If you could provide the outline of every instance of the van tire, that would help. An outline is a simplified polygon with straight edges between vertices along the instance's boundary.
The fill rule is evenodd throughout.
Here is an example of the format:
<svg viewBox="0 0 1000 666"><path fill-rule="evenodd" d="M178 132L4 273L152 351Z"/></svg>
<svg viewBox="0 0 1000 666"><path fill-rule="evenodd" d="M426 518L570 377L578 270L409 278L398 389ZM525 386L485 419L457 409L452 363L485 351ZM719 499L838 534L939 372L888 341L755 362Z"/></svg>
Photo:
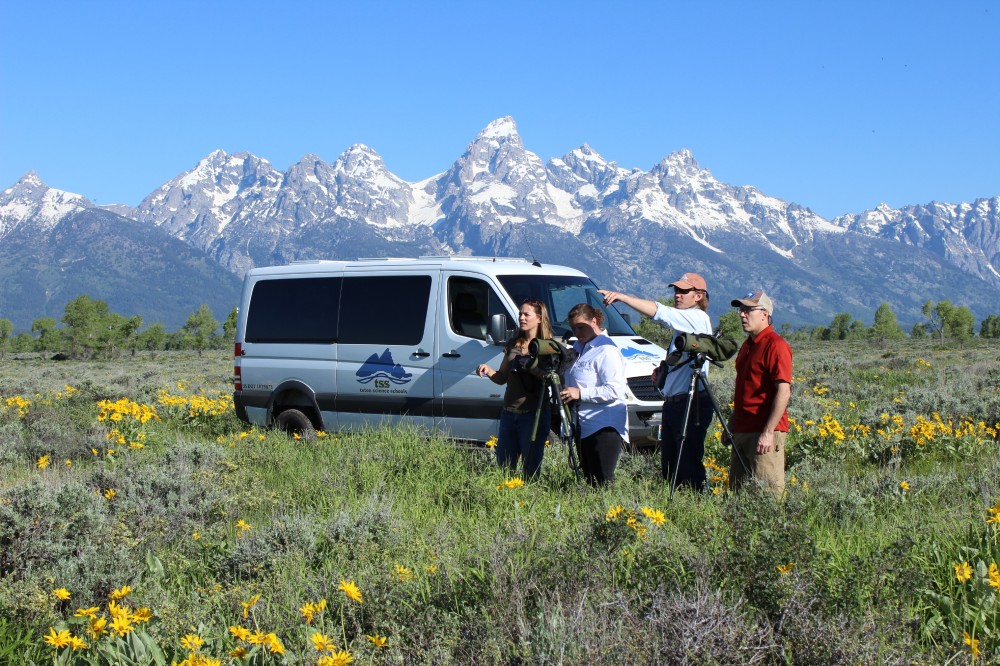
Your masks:
<svg viewBox="0 0 1000 666"><path fill-rule="evenodd" d="M315 434L315 429L309 418L302 412L296 409L286 409L279 414L275 421L276 427L290 435L297 434L303 439L312 438Z"/></svg>

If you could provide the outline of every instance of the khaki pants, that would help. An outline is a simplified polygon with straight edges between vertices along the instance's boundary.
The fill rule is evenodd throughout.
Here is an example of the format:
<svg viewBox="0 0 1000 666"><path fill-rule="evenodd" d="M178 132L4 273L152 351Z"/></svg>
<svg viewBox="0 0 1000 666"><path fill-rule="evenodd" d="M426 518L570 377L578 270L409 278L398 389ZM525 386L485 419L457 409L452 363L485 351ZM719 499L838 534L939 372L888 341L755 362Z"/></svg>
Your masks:
<svg viewBox="0 0 1000 666"><path fill-rule="evenodd" d="M760 433L733 433L734 446L741 454L749 469L742 464L740 457L733 452L729 475L730 489L736 489L754 481L780 498L784 490L785 482L785 447L787 432L775 432L773 438L774 448L768 454L757 454L756 449Z"/></svg>

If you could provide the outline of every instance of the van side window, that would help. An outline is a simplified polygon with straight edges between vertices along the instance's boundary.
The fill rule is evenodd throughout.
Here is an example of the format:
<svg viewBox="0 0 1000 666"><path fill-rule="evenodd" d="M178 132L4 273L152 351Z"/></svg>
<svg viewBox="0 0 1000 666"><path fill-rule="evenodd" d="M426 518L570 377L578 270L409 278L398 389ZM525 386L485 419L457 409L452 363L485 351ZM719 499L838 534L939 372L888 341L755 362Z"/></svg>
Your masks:
<svg viewBox="0 0 1000 666"><path fill-rule="evenodd" d="M305 343L328 344L336 341L337 323L342 279L335 277L310 278L260 280L254 284L248 308L245 341L253 343Z"/></svg>
<svg viewBox="0 0 1000 666"><path fill-rule="evenodd" d="M428 315L428 306L432 280L429 275L381 276L345 277L343 281L338 342L342 344L406 345L418 345L422 342Z"/></svg>
<svg viewBox="0 0 1000 666"><path fill-rule="evenodd" d="M496 293L489 284L481 280L462 277L450 277L448 283L448 296L449 320L452 330L459 335L485 341L487 337L488 323L493 314L503 314L507 317L508 327L511 326L509 315Z"/></svg>

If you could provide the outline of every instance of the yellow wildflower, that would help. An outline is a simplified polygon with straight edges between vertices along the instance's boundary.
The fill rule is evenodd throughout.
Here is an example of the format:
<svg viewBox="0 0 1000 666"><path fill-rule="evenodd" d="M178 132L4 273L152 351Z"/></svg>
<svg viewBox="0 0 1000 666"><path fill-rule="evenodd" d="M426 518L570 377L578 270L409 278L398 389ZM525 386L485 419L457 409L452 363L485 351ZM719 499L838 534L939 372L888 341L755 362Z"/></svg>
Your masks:
<svg viewBox="0 0 1000 666"><path fill-rule="evenodd" d="M518 488L524 486L523 480L518 477L514 477L496 486L498 489L503 488L511 489Z"/></svg>
<svg viewBox="0 0 1000 666"><path fill-rule="evenodd" d="M643 514L655 525L660 526L664 525L666 521L665 515L661 510L644 507L642 509Z"/></svg>
<svg viewBox="0 0 1000 666"><path fill-rule="evenodd" d="M96 617L96 615L99 611L99 607L95 607L81 608L77 609L74 615L76 617L86 617L91 618Z"/></svg>
<svg viewBox="0 0 1000 666"><path fill-rule="evenodd" d="M955 577L960 583L964 583L970 579L971 579L973 572L972 568L968 562L963 561L963 562L954 564Z"/></svg>
<svg viewBox="0 0 1000 666"><path fill-rule="evenodd" d="M314 614L318 612L316 607L312 602L308 602L298 609L303 616L307 624L312 624Z"/></svg>
<svg viewBox="0 0 1000 666"><path fill-rule="evenodd" d="M996 563L991 563L988 570L988 584L996 589L1000 590L1000 569L999 571Z"/></svg>
<svg viewBox="0 0 1000 666"><path fill-rule="evenodd" d="M141 607L135 611L132 615L132 620L138 622L143 623L147 622L152 619L153 615L152 611L147 607Z"/></svg>
<svg viewBox="0 0 1000 666"><path fill-rule="evenodd" d="M38 469L46 469L50 464L50 455L46 454L38 458L36 465Z"/></svg>
<svg viewBox="0 0 1000 666"><path fill-rule="evenodd" d="M267 640L267 634L259 630L254 632L247 636L246 640L249 644L254 645L260 645L264 644Z"/></svg>
<svg viewBox="0 0 1000 666"><path fill-rule="evenodd" d="M188 650L194 652L198 651L204 644L204 640L199 636L195 634L187 634L181 638L180 642L183 647Z"/></svg>
<svg viewBox="0 0 1000 666"><path fill-rule="evenodd" d="M120 600L126 597L132 590L131 586L126 585L121 588L114 591L110 593L109 598L113 600Z"/></svg>
<svg viewBox="0 0 1000 666"><path fill-rule="evenodd" d="M793 569L795 565L795 562L789 562L788 564L782 565L777 565L776 568L779 573L783 575L790 573Z"/></svg>
<svg viewBox="0 0 1000 666"><path fill-rule="evenodd" d="M113 618L111 625L111 629L116 632L120 636L125 636L134 630L134 628L127 616L120 615Z"/></svg>
<svg viewBox="0 0 1000 666"><path fill-rule="evenodd" d="M229 656L239 659L242 659L247 656L249 652L246 647L239 646L228 652Z"/></svg>
<svg viewBox="0 0 1000 666"><path fill-rule="evenodd" d="M372 635L367 635L367 639L377 648L382 648L386 646L387 642L387 638L382 636L378 634Z"/></svg>
<svg viewBox="0 0 1000 666"><path fill-rule="evenodd" d="M104 491L103 495L105 499L109 501L116 497L117 493L114 489L109 488Z"/></svg>
<svg viewBox="0 0 1000 666"><path fill-rule="evenodd" d="M130 619L130 614L128 609L116 603L113 600L108 603L108 610L112 618L123 617L126 619Z"/></svg>
<svg viewBox="0 0 1000 666"><path fill-rule="evenodd" d="M229 633L238 639L246 641L250 635L249 629L243 627L238 625L234 625L229 628Z"/></svg>
<svg viewBox="0 0 1000 666"><path fill-rule="evenodd" d="M327 656L322 657L317 661L317 666L346 666L353 662L353 657L349 652L341 650Z"/></svg>
<svg viewBox="0 0 1000 666"><path fill-rule="evenodd" d="M491 448L491 449L496 447L498 443L498 439L496 436L492 436L485 444L486 447Z"/></svg>
<svg viewBox="0 0 1000 666"><path fill-rule="evenodd" d="M247 620L248 616L249 610L255 606L259 601L261 599L261 595L258 594L251 597L251 599L247 602L241 602L243 607L243 618Z"/></svg>
<svg viewBox="0 0 1000 666"><path fill-rule="evenodd" d="M50 627L50 633L44 637L45 642L55 648L61 648L70 644L71 640L71 632L68 630L61 630L57 632L53 627Z"/></svg>
<svg viewBox="0 0 1000 666"><path fill-rule="evenodd" d="M75 636L71 636L69 645L72 650L85 649L89 646L82 638Z"/></svg>
<svg viewBox="0 0 1000 666"><path fill-rule="evenodd" d="M52 594L61 600L70 600L71 596L70 592L65 588L60 588L53 590Z"/></svg>
<svg viewBox="0 0 1000 666"><path fill-rule="evenodd" d="M910 485L907 481L903 480L899 482L899 488L904 492L909 491L910 489Z"/></svg>
<svg viewBox="0 0 1000 666"><path fill-rule="evenodd" d="M328 636L319 632L316 632L310 636L310 640L312 643L315 650L322 652L336 650L336 646L330 639Z"/></svg>
<svg viewBox="0 0 1000 666"><path fill-rule="evenodd" d="M276 654L284 654L285 649L282 643L274 633L268 633L265 638L265 644L270 652Z"/></svg>
<svg viewBox="0 0 1000 666"><path fill-rule="evenodd" d="M394 568L394 573L398 580L405 582L413 580L415 577L411 569L401 564L397 563Z"/></svg>
<svg viewBox="0 0 1000 666"><path fill-rule="evenodd" d="M235 527L243 532L248 531L252 529L252 525L251 525L242 519L238 519L235 524Z"/></svg>
<svg viewBox="0 0 1000 666"><path fill-rule="evenodd" d="M965 644L969 647L973 662L977 660L981 653L979 646L979 640L974 638L967 632L963 632Z"/></svg>
<svg viewBox="0 0 1000 666"><path fill-rule="evenodd" d="M97 639L105 633L107 632L107 627L108 623L107 618L103 617L98 618L96 617L91 617L88 628L88 633L92 638Z"/></svg>
<svg viewBox="0 0 1000 666"><path fill-rule="evenodd" d="M363 603L362 594L354 581L349 581L342 579L338 588L340 590L344 593L347 598L360 604Z"/></svg>

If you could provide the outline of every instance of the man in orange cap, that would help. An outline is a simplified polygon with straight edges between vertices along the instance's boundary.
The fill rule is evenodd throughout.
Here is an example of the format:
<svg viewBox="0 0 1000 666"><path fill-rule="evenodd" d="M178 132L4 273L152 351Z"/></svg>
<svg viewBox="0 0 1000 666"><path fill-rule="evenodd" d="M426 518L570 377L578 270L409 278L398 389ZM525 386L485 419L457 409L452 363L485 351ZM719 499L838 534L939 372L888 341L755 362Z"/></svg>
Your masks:
<svg viewBox="0 0 1000 666"><path fill-rule="evenodd" d="M772 329L773 302L762 290L750 291L742 298L732 300L731 305L738 309L742 326L748 337L741 347L735 362L736 372L733 413L729 421L729 429L733 435L733 446L741 455L733 455L730 467L730 487L735 489L754 478L777 496L782 494L785 482L785 444L788 428L787 406L789 401L792 376L792 350L786 341Z"/></svg>
<svg viewBox="0 0 1000 666"><path fill-rule="evenodd" d="M713 415L713 403L707 391L699 390L692 403L686 439L683 431L693 370L688 353L684 353L676 364L667 372L661 392L664 398L661 426L661 472L664 479L672 482L676 475L676 483L701 492L705 489L706 474L703 462L705 437ZM620 301L667 328L673 329L675 333L696 333L713 334L712 325L707 311L709 300L706 280L696 273L685 273L670 285L674 290L674 307L668 307L660 303L608 290L598 290L604 297L605 306ZM709 361L701 368L707 381ZM676 351L672 340L668 353Z"/></svg>

